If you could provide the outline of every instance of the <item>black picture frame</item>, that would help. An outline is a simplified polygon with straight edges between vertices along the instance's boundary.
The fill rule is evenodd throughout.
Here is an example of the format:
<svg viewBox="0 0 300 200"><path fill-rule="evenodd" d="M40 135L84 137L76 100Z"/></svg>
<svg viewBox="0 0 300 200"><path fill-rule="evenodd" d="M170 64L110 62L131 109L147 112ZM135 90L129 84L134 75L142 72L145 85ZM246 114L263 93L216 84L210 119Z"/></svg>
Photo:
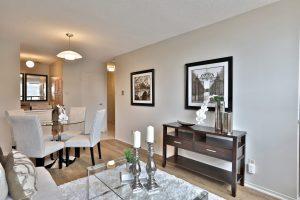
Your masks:
<svg viewBox="0 0 300 200"><path fill-rule="evenodd" d="M20 101L23 101L21 102L25 101L25 74L24 73L20 73L20 76L23 76L19 78L22 78L22 86L20 86L22 91L22 95L20 95Z"/></svg>
<svg viewBox="0 0 300 200"><path fill-rule="evenodd" d="M48 86L49 88L48 81L48 75L34 74L27 74L26 72L25 76L24 87L25 96L24 94L24 101L33 102L44 102L48 101ZM34 76L45 77L46 81L46 99L42 100L27 100L27 76Z"/></svg>
<svg viewBox="0 0 300 200"><path fill-rule="evenodd" d="M150 69L148 70L144 70L130 73L131 98L131 105L136 106L147 106L154 107L155 105L155 71L154 69ZM133 83L135 75L141 76L144 74L151 74L151 79L150 84L151 82L150 89L151 93L150 94L150 98L151 100L143 102L142 101L144 100L135 100L134 93L135 89L134 88L134 83Z"/></svg>
<svg viewBox="0 0 300 200"><path fill-rule="evenodd" d="M227 80L227 84L228 88L223 88L227 90L227 98L224 97L224 101L227 101L227 106L225 107L225 111L228 112L232 112L233 108L232 109L233 102L232 104L233 98L233 58L234 57L230 56L229 57L225 57L214 59L197 62L189 63L185 64L185 109L187 109L196 110L201 108L201 105L197 106L191 105L190 101L191 102L189 93L190 87L192 87L190 84L191 77L189 77L189 73L192 66L194 68L198 66L200 66L199 67L211 64L215 64L222 63L226 62L228 67L227 72L227 76L224 75L224 82L226 78ZM208 107L209 111L214 111L215 109L214 107L210 106Z"/></svg>

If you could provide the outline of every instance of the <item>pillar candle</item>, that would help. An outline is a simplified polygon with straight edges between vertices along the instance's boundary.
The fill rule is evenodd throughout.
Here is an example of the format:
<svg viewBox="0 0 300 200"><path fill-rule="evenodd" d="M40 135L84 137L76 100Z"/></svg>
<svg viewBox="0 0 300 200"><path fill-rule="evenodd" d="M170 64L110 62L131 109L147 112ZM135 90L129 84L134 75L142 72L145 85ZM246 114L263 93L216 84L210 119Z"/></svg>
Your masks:
<svg viewBox="0 0 300 200"><path fill-rule="evenodd" d="M154 127L152 126L148 126L147 129L147 142L152 143L154 143Z"/></svg>
<svg viewBox="0 0 300 200"><path fill-rule="evenodd" d="M141 132L137 131L135 131L134 134L134 148L140 148L141 146Z"/></svg>

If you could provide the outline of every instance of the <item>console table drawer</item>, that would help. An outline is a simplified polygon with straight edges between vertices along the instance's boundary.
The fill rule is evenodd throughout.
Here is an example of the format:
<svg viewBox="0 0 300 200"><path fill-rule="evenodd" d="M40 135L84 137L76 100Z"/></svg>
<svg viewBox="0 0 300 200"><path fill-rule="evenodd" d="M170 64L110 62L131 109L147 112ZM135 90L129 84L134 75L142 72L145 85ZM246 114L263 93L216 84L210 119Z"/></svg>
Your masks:
<svg viewBox="0 0 300 200"><path fill-rule="evenodd" d="M217 147L211 146L201 142L195 142L194 145L194 151L196 151L202 154L214 157L225 160L230 161L232 161L232 152L231 150Z"/></svg>
<svg viewBox="0 0 300 200"><path fill-rule="evenodd" d="M166 137L166 144L180 148L188 150L193 150L193 142L182 138L168 135Z"/></svg>

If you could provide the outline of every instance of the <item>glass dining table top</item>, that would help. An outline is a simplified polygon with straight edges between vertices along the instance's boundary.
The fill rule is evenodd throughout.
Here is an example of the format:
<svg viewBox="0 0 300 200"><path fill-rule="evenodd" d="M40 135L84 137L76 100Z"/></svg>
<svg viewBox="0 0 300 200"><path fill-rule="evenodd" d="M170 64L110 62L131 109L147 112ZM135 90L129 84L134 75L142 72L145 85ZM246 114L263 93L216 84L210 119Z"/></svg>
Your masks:
<svg viewBox="0 0 300 200"><path fill-rule="evenodd" d="M56 121L52 120L54 121L42 121L40 122L42 127L51 127L52 129L52 135L49 136L52 138L48 138L52 141L63 141L61 137L62 132L64 131L64 127L70 125L81 124L85 122L86 121L70 121L72 120L64 121ZM75 162L76 158L72 156L70 156L69 159L69 165L70 165ZM55 163L59 161L57 159L53 162L52 160L47 163L52 163L48 165L50 166L51 165L52 167ZM65 159L63 161L65 164ZM64 165L63 166L64 168Z"/></svg>
<svg viewBox="0 0 300 200"><path fill-rule="evenodd" d="M43 126L49 126L64 125L71 125L83 123L86 121L73 121L67 120L69 121L42 121L41 124Z"/></svg>
<svg viewBox="0 0 300 200"><path fill-rule="evenodd" d="M67 121L41 121L41 126L44 127L52 127L52 136L53 136L52 140L60 141L62 140L61 135L61 134L64 130L64 127L70 125L81 124L85 122L86 121L73 121L69 120Z"/></svg>

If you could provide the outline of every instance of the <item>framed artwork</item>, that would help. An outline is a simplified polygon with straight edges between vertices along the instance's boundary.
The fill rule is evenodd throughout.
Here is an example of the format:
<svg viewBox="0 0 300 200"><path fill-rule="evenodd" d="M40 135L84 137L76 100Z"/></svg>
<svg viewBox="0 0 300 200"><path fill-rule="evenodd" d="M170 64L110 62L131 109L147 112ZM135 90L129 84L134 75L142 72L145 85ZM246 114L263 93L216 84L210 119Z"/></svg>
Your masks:
<svg viewBox="0 0 300 200"><path fill-rule="evenodd" d="M189 63L185 65L186 69L186 78L185 105L186 109L199 109L204 101L204 96L213 95L224 96L225 112L232 112L232 79L233 74L232 70L233 64L233 57L225 57L216 59L197 62L193 63ZM211 111L215 110L214 109L214 104L210 101L207 108Z"/></svg>
<svg viewBox="0 0 300 200"><path fill-rule="evenodd" d="M154 80L154 69L149 69L151 70L147 70L135 72L131 73L131 105L144 106L154 106L155 98L154 93L155 95Z"/></svg>

